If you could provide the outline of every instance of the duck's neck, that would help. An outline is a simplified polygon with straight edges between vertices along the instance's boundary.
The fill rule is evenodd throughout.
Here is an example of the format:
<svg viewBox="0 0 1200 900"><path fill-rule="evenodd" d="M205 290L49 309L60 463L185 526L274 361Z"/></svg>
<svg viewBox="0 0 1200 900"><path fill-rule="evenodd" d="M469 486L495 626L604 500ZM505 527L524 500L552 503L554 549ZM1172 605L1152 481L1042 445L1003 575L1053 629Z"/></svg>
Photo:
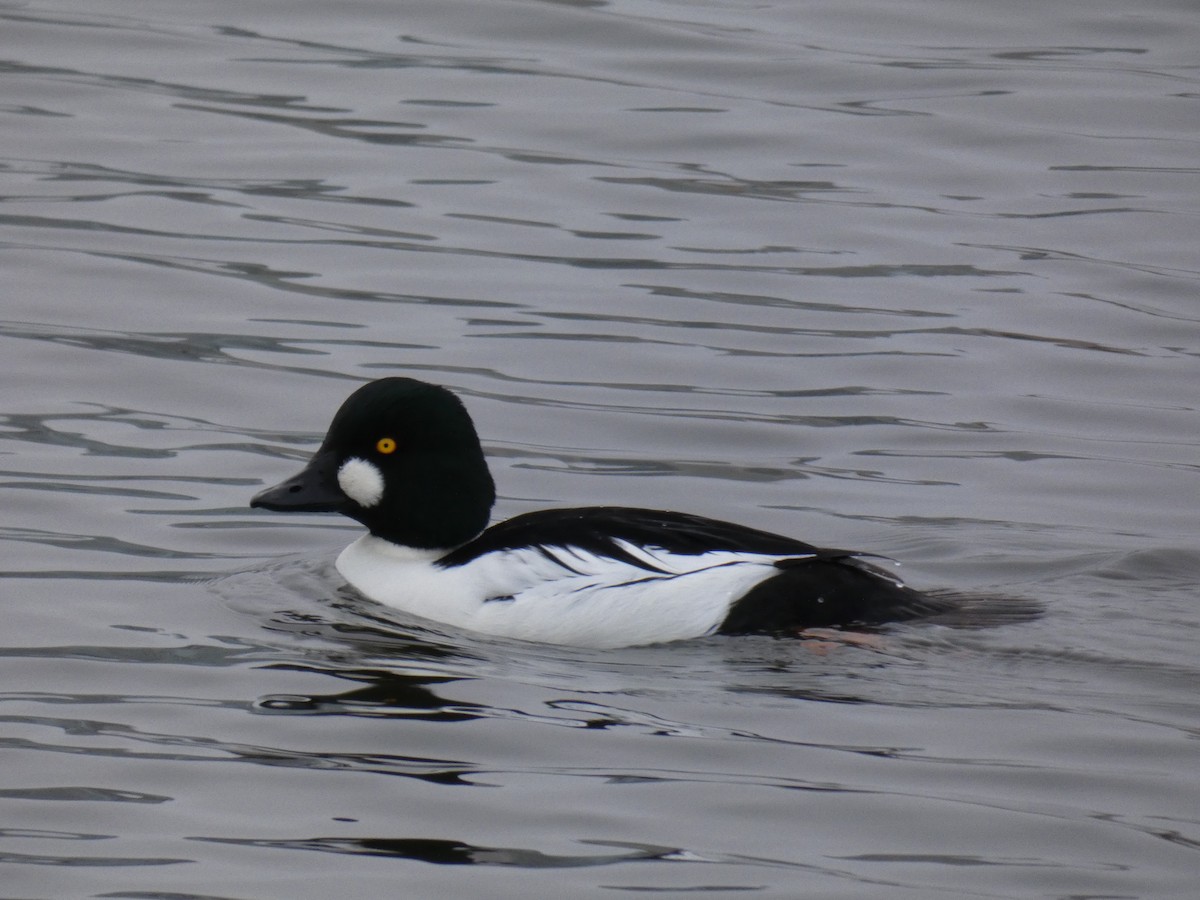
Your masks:
<svg viewBox="0 0 1200 900"><path fill-rule="evenodd" d="M444 550L462 546L480 534L487 527L495 497L494 484L481 451L476 448L472 453L430 454L412 468L420 475L389 483L382 501L378 506L361 510L355 517L367 527L373 536L396 545L421 550Z"/></svg>

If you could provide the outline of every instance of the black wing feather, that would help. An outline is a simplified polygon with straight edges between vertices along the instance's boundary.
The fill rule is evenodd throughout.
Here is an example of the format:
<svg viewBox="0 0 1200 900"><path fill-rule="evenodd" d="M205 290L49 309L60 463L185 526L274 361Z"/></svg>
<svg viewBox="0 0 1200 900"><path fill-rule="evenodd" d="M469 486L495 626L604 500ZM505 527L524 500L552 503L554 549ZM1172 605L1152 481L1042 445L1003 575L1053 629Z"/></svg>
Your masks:
<svg viewBox="0 0 1200 900"><path fill-rule="evenodd" d="M853 554L839 550L825 550L791 538L735 524L684 513L621 507L586 507L529 512L495 525L467 544L453 551L439 562L444 566L461 565L486 553L533 546L575 547L649 569L649 565L627 553L616 542L621 540L682 555L697 555L713 551L758 553L782 558L797 557L844 558Z"/></svg>

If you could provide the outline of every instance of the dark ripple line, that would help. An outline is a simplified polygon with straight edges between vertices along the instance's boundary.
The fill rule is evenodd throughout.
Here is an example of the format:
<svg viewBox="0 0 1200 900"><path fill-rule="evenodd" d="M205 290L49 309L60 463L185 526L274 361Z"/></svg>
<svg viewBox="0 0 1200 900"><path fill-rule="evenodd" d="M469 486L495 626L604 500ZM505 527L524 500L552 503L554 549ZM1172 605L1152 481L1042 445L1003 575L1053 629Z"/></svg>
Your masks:
<svg viewBox="0 0 1200 900"><path fill-rule="evenodd" d="M528 848L473 845L464 841L434 838L336 837L317 837L301 839L194 837L193 840L255 848L312 851L357 856L379 856L445 866L465 865L507 867L536 870L608 866L647 862L712 865L716 864L802 871L852 881L855 885L872 884L896 887L918 887L927 893L950 894L948 889L869 877L860 871L851 871L789 860L744 854L708 853L683 848L610 840L580 839L579 844L622 849L626 852L597 855L555 855ZM724 884L685 888L689 891L755 891L763 889L759 885L731 886ZM622 886L620 890L659 890L651 887ZM968 896L983 897L1000 896L972 891ZM953 895L960 898L965 895L955 888Z"/></svg>
<svg viewBox="0 0 1200 900"><path fill-rule="evenodd" d="M964 243L959 246L977 249L995 250L1019 254L1021 260L1063 260L1102 264L1164 277L1192 279L1200 277L1200 270L1144 264L1062 250L1014 245ZM1188 317L1186 321L1197 321Z"/></svg>
<svg viewBox="0 0 1200 900"><path fill-rule="evenodd" d="M0 748L127 760L158 760L191 763L240 763L272 767L390 775L447 785L472 785L463 778L476 768L468 762L390 754L365 754L312 752L232 742L206 737L147 732L130 725L98 720L13 715L0 717L0 723L56 728L66 735L116 739L121 741L175 749L139 750L109 746L80 746L76 744L57 744L25 738L0 738ZM218 704L212 705L245 706L239 703Z"/></svg>
<svg viewBox="0 0 1200 900"><path fill-rule="evenodd" d="M134 791L87 786L65 786L60 787L7 788L0 790L0 798L4 798L56 802L106 802L152 804L170 803L174 798L167 796ZM11 829L0 829L0 835L11 836ZM58 837L62 837L61 833L47 832ZM85 835L77 835L81 838L92 837Z"/></svg>
<svg viewBox="0 0 1200 900"><path fill-rule="evenodd" d="M25 647L0 647L0 658L54 660L77 660L177 666L202 666L208 668L244 667L248 663L274 659L274 654L266 647L247 643L235 644L231 638L229 647L207 644L190 644L165 647L87 645L68 645Z"/></svg>
<svg viewBox="0 0 1200 900"><path fill-rule="evenodd" d="M76 868L99 867L123 867L171 865L196 862L189 858L155 857L102 857L61 856L2 852L0 856L0 863L7 863L31 865L41 865Z"/></svg>
<svg viewBox="0 0 1200 900"><path fill-rule="evenodd" d="M665 261L648 257L588 257L494 251L462 246L436 246L404 241L327 240L231 237L224 235L182 235L186 238L242 243L332 247L347 246L560 265L585 269L778 274L837 278L962 277L1028 276L1029 271L985 269L969 264L880 263L857 266L797 266ZM249 278L257 283L293 293L344 300L401 301L500 308L522 308L521 304L473 299L461 301L395 293L296 284L294 279L314 277L314 272L280 272L260 263L131 253L9 242L4 246L54 250L159 266L174 269ZM168 232L155 232L112 226L113 230L167 237L182 237ZM72 223L68 220L15 216L10 218ZM89 231L95 223L84 225L69 224L65 227Z"/></svg>
<svg viewBox="0 0 1200 900"><path fill-rule="evenodd" d="M45 324L29 325L4 323L0 330L4 336L105 352L119 352L141 357L200 363L217 363L254 369L266 369L332 379L362 381L353 375L306 366L284 365L277 362L264 363L238 356L229 351L243 350L268 354L327 356L325 351L296 345L307 344L337 346L352 344L356 346L378 346L399 350L409 349L422 350L435 349L428 345L361 341L303 340L240 334L184 333L142 333L76 329ZM128 455L160 458L174 456L177 450L152 450L138 447L108 455ZM91 440L80 434L63 440L75 440L102 453L112 449L113 445ZM234 274L278 288L286 282L263 280L258 273ZM86 417L60 414L61 418ZM323 292L340 296L342 291ZM479 306L489 305L487 301L480 301Z"/></svg>
<svg viewBox="0 0 1200 900"><path fill-rule="evenodd" d="M526 848L479 846L459 841L433 838L371 838L317 837L302 839L233 838L223 837L193 837L189 840L257 848L315 851L339 854L392 857L440 865L472 865L516 867L527 869L550 869L604 866L639 861L703 861L693 857L689 859L679 848L616 842L580 841L601 846L616 846L630 848L624 853L597 855L553 855Z"/></svg>
<svg viewBox="0 0 1200 900"><path fill-rule="evenodd" d="M219 560L228 559L228 554L199 551L186 551L130 542L108 535L64 532L15 527L0 527L0 540L7 541L32 543L64 549L89 551L126 557L178 560ZM44 577L55 577L55 573L36 571L32 572L4 572L5 575ZM179 582L191 580L196 576L189 573L175 572L172 580ZM110 577L125 578L131 573L110 573ZM134 577L143 578L152 573L137 573Z"/></svg>
<svg viewBox="0 0 1200 900"><path fill-rule="evenodd" d="M211 177L157 174L143 171L120 169L98 164L69 161L51 161L10 158L10 162L0 163L0 168L14 174L36 176L51 182L118 182L144 187L170 189L166 191L137 191L105 195L85 194L64 198L54 198L54 202L66 202L145 194L192 200L197 198L180 192L196 192L197 196L214 203L247 209L246 204L214 199L209 193L233 193L251 197L267 197L374 206L407 208L414 205L406 201L387 198L340 194L346 188L313 178L295 179L215 178ZM434 240L432 235L395 232L414 240ZM4 199L36 199L46 202L50 197Z"/></svg>
<svg viewBox="0 0 1200 900"><path fill-rule="evenodd" d="M651 296L660 296L711 303L742 305L759 308L775 307L789 310L804 310L814 312L827 312L840 315L851 314L877 314L889 316L923 318L954 318L956 314L925 309L890 307L875 307L803 300L788 296L781 296L712 291L702 292L672 285L630 283L628 287L645 289ZM744 327L738 323L725 322L723 327ZM597 310L591 317L601 319L605 316Z"/></svg>
<svg viewBox="0 0 1200 900"><path fill-rule="evenodd" d="M212 88L206 88L139 77L103 74L63 67L32 65L8 60L0 61L0 74L12 77L29 76L47 77L72 83L109 89L130 90L201 101L319 112L348 112L344 108L312 106L304 103L305 95L270 94L266 95Z"/></svg>
<svg viewBox="0 0 1200 900"><path fill-rule="evenodd" d="M266 124L286 125L334 139L350 139L370 144L409 147L424 147L442 150L475 143L469 138L442 134L406 132L402 129L422 129L427 126L419 123L353 118L325 118L290 116L271 113L224 109L216 107L190 103L175 103L175 107L180 109L248 119Z"/></svg>
<svg viewBox="0 0 1200 900"><path fill-rule="evenodd" d="M53 581L62 580L75 582L106 581L163 584L174 584L203 581L214 576L214 572L201 570L191 571L170 570L166 571L117 571L78 569L41 569L37 570L0 570L0 579L23 580L42 580ZM5 655L1 648L0 655Z"/></svg>
<svg viewBox="0 0 1200 900"><path fill-rule="evenodd" d="M0 415L0 424L9 428L0 438L86 450L88 455L137 456L144 447L120 445L88 438L82 433L63 431L52 427L55 422L115 422L146 431L212 432L249 439L230 443L168 448L161 455L174 455L182 450L211 450L256 453L277 459L296 459L307 456L308 450L292 452L264 445L263 440L309 448L321 440L321 433L280 432L229 426L199 417L79 401L82 411ZM257 484L254 479L227 476L161 475L146 474L104 475L90 473L33 473L14 470L0 470L0 475L64 478L85 482L114 482L118 481L242 485ZM96 344L88 344L89 349L126 349L125 338L132 342L136 352L143 337L151 344L157 344L158 335L137 336L114 332L116 345L111 346L98 334ZM24 334L8 331L7 336L54 340L54 334ZM327 372L329 377L362 381L354 376ZM200 335L219 343L224 336ZM191 335L165 335L187 341Z"/></svg>
<svg viewBox="0 0 1200 900"><path fill-rule="evenodd" d="M670 327L727 332L731 331L788 336L814 336L873 340L918 335L952 335L1047 343L1066 349L1091 350L1137 356L1148 355L1140 351L1080 339L981 327L946 326L922 328L859 329L801 328L772 325L749 325L733 323L676 320L625 314L602 314L563 312L540 313L541 318L572 321L609 322L637 326ZM540 331L523 334L506 333L508 337L549 338L561 340L573 336ZM589 339L605 339L604 335L589 334ZM869 309L852 309L847 312L873 312ZM719 346L708 349L725 349Z"/></svg>

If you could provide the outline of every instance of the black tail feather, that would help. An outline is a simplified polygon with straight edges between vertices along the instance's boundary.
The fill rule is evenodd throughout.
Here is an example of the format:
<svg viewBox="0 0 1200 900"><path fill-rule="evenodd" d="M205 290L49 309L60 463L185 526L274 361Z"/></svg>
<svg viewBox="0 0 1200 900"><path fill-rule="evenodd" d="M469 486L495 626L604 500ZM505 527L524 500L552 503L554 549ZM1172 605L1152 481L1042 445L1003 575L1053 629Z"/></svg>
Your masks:
<svg viewBox="0 0 1200 900"><path fill-rule="evenodd" d="M869 628L893 622L921 619L960 628L986 627L1036 619L1042 607L1034 601L936 591L922 592L909 587L891 573L862 561L858 554L833 552L828 555L782 560L778 565L780 573L756 586L733 605L717 632L722 634L791 633L807 628L852 627Z"/></svg>

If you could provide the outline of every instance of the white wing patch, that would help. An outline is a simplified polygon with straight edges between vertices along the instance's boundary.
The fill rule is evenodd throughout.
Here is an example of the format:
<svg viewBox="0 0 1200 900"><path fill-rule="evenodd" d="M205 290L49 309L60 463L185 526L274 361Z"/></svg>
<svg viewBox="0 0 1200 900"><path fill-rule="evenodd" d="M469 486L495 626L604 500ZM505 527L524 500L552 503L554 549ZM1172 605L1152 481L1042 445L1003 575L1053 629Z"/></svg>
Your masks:
<svg viewBox="0 0 1200 900"><path fill-rule="evenodd" d="M368 508L377 505L382 498L384 491L384 478L379 469L369 461L356 457L351 457L342 464L337 473L337 481L343 492L361 507Z"/></svg>
<svg viewBox="0 0 1200 900"><path fill-rule="evenodd" d="M439 567L436 552L415 552L368 535L346 548L338 559L338 569L347 580L372 600L431 619L485 633L529 640L603 648L646 644L692 638L712 633L724 619L731 606L756 584L778 573L773 555L723 551L686 556L617 540L617 546L640 564L569 546L536 546L490 552L459 566Z"/></svg>

